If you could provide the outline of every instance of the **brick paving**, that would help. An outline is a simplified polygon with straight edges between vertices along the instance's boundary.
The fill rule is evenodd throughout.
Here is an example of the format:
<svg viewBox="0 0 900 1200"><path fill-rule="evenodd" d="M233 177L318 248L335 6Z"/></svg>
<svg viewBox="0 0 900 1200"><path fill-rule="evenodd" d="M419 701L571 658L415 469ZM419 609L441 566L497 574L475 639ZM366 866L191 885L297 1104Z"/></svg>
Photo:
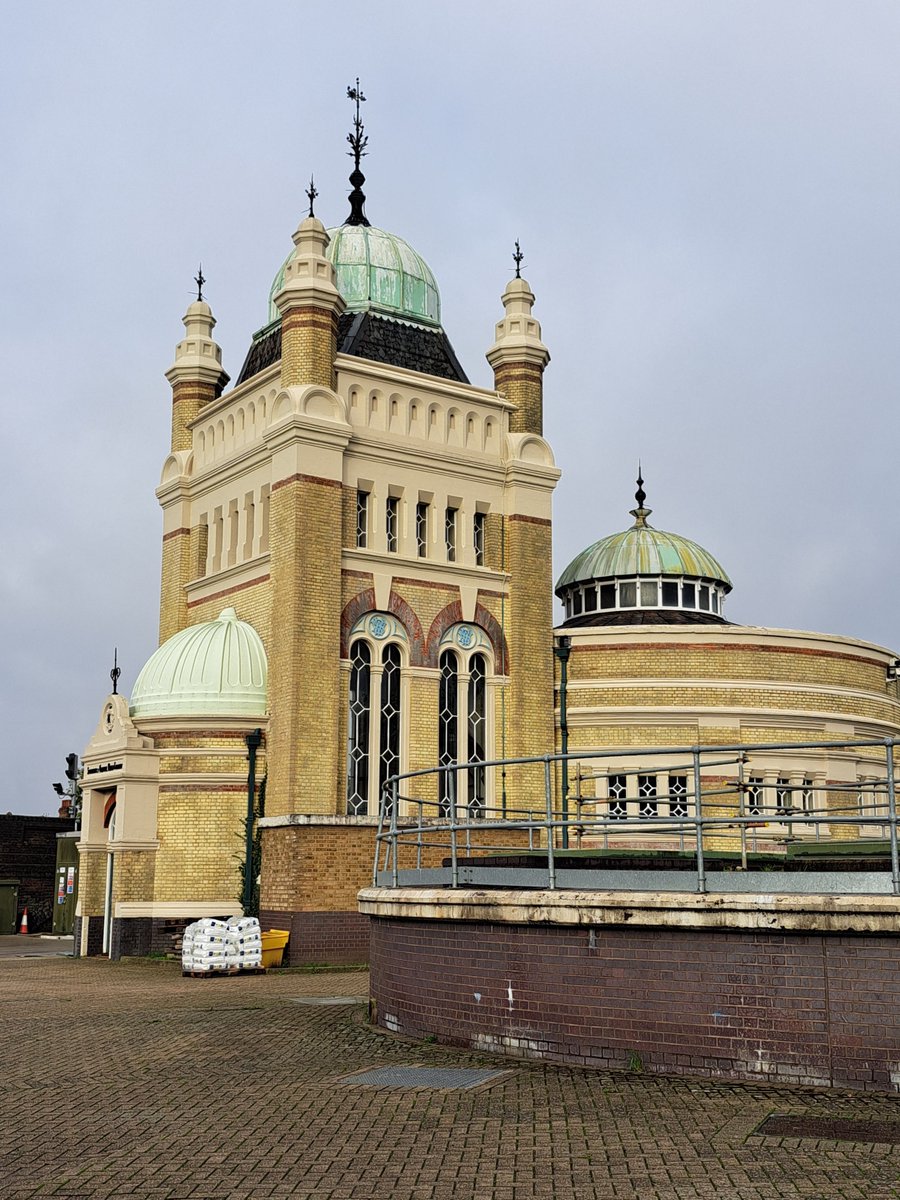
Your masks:
<svg viewBox="0 0 900 1200"><path fill-rule="evenodd" d="M392 1039L364 1024L364 1005L301 1004L298 998L367 996L366 973L283 973L243 978L183 979L175 963L44 958L0 962L0 1198L44 1197L87 1200L111 1197L146 1197L150 1200L382 1200L587 1200L591 1198L766 1200L778 1197L900 1198L900 1146L757 1136L752 1130L771 1112L900 1122L900 1098L606 1073L519 1062ZM344 1084L343 1077L368 1067L405 1064L453 1067L515 1067L513 1073L482 1091L377 1090Z"/></svg>

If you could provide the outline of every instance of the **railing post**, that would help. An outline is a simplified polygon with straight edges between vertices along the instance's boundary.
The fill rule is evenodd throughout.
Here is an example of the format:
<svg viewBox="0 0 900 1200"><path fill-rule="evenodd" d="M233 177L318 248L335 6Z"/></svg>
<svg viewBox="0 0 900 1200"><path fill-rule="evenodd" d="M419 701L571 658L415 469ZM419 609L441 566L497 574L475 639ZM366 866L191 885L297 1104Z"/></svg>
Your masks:
<svg viewBox="0 0 900 1200"><path fill-rule="evenodd" d="M415 801L418 808L417 845L417 850L416 865L419 872L422 868L423 832L423 802L420 798Z"/></svg>
<svg viewBox="0 0 900 1200"><path fill-rule="evenodd" d="M745 808L745 789L744 766L746 759L746 754L741 754L738 759L738 786L740 830L741 852L741 860L742 870L747 871L747 830L745 822L746 813Z"/></svg>
<svg viewBox="0 0 900 1200"><path fill-rule="evenodd" d="M399 781L395 778L391 785L391 804L390 823L392 847L392 887L396 888L398 884L399 865L398 860L398 789Z"/></svg>
<svg viewBox="0 0 900 1200"><path fill-rule="evenodd" d="M450 814L451 862L451 887L455 889L459 887L459 877L457 831L457 810L456 806L457 790L457 779L456 772L458 768L447 768L450 772L450 791L451 795Z"/></svg>
<svg viewBox="0 0 900 1200"><path fill-rule="evenodd" d="M886 758L888 793L888 802L890 826L891 867L892 871L892 890L895 895L900 894L900 860L898 860L898 837L896 800L894 774L894 764L893 741L887 738L886 743Z"/></svg>
<svg viewBox="0 0 900 1200"><path fill-rule="evenodd" d="M702 833L701 777L700 770L700 754L699 749L692 750L693 763L695 818L696 857L698 882L696 890L700 893L705 893L706 889L705 866L703 850Z"/></svg>
<svg viewBox="0 0 900 1200"><path fill-rule="evenodd" d="M551 763L549 755L544 755L546 827L548 884L550 890L556 890L556 880L555 857L552 800Z"/></svg>
<svg viewBox="0 0 900 1200"><path fill-rule="evenodd" d="M379 858L383 843L384 825L384 794L383 791L379 794L378 815L378 821L376 832L375 852L373 868L372 887L377 886L377 878L379 866ZM385 867L387 864L387 856L385 859Z"/></svg>

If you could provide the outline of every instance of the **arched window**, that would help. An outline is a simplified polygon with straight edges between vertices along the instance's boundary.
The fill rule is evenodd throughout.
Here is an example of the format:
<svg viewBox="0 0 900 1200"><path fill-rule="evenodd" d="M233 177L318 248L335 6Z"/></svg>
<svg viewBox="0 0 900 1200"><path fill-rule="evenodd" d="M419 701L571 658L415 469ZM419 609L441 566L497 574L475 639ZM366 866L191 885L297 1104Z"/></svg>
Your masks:
<svg viewBox="0 0 900 1200"><path fill-rule="evenodd" d="M402 625L391 614L369 613L357 622L350 634L350 654L347 763L347 811L349 815L374 815L378 813L381 794L387 780L402 770L404 689L403 666L407 637Z"/></svg>
<svg viewBox="0 0 900 1200"><path fill-rule="evenodd" d="M488 679L491 670L492 650L486 634L478 626L459 624L447 631L441 641L438 711L438 762L443 768L465 763L465 770L448 770L440 773L439 794L439 813L446 817L456 813L478 819L487 816L488 800L488 781L486 768L482 765L490 756L487 749L490 743L490 711Z"/></svg>

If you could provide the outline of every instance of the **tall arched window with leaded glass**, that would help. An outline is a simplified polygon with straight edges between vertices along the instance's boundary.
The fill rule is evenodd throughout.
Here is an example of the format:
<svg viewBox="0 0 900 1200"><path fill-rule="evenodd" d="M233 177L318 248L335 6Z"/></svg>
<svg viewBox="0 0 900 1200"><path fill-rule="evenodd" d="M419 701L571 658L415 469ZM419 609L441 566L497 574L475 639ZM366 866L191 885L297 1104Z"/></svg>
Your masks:
<svg viewBox="0 0 900 1200"><path fill-rule="evenodd" d="M445 818L453 814L479 819L490 815L491 780L484 763L491 758L492 717L491 688L493 648L485 631L476 625L461 623L451 627L441 639L439 663L440 672L438 706L438 765L449 769L440 773L439 792L439 814Z"/></svg>
<svg viewBox="0 0 900 1200"><path fill-rule="evenodd" d="M474 765L484 763L486 758L487 701L486 684L486 660L484 654L476 653L471 656L469 666L467 727L468 741L467 804L470 817L481 818L485 815L486 773L484 766Z"/></svg>
<svg viewBox="0 0 900 1200"><path fill-rule="evenodd" d="M402 771L404 763L403 731L406 687L405 669L408 641L404 627L391 613L368 613L354 625L350 635L348 699L347 808L348 815L377 815L386 789L391 779Z"/></svg>
<svg viewBox="0 0 900 1200"><path fill-rule="evenodd" d="M445 650L440 657L440 675L438 713L438 765L447 768L455 767L458 760L459 696L459 666L457 654L451 650ZM439 772L439 811L441 816L446 817L453 815L456 806L457 784L457 771L452 768Z"/></svg>
<svg viewBox="0 0 900 1200"><path fill-rule="evenodd" d="M387 781L400 772L401 726L401 652L399 646L393 642L385 645L382 652L382 669L380 697L379 764L378 793L384 797Z"/></svg>
<svg viewBox="0 0 900 1200"><path fill-rule="evenodd" d="M365 640L360 639L353 644L350 655L351 669L350 673L347 766L348 779L347 792L348 814L361 815L368 813L369 796L371 661L371 648Z"/></svg>

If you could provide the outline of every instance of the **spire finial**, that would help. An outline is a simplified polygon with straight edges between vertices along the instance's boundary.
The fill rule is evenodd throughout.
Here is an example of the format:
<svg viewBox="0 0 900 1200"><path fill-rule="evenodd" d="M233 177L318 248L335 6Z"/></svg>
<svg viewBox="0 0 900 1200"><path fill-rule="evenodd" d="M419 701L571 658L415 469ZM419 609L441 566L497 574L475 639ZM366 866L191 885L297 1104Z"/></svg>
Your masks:
<svg viewBox="0 0 900 1200"><path fill-rule="evenodd" d="M117 661L117 646L114 650L114 665L110 672L110 676L112 683L112 694L117 694L117 688L118 680L121 675L121 670L118 666Z"/></svg>
<svg viewBox="0 0 900 1200"><path fill-rule="evenodd" d="M203 299L202 289L203 285L207 281L202 274L202 262L199 267L198 274L194 278L198 288L197 301L202 303Z"/></svg>
<svg viewBox="0 0 900 1200"><path fill-rule="evenodd" d="M348 153L354 158L354 169L349 178L354 188L349 197L351 207L351 212L345 224L369 226L369 222L364 213L365 196L361 189L366 179L360 168L361 158L365 155L368 140L360 114L360 103L366 100L357 77L354 87L347 87L347 97L355 102L354 131L346 136L351 149Z"/></svg>
<svg viewBox="0 0 900 1200"><path fill-rule="evenodd" d="M513 257L515 264L515 270L516 278L521 278L521 265L524 259L520 246L518 237L515 242L515 250Z"/></svg>
<svg viewBox="0 0 900 1200"><path fill-rule="evenodd" d="M308 215L310 218L314 217L314 200L319 194L314 184L314 178L312 174L311 175L309 186L306 190L306 194L309 200L309 210Z"/></svg>
<svg viewBox="0 0 900 1200"><path fill-rule="evenodd" d="M646 499L646 495L643 489L644 480L643 480L640 460L639 460L637 480L637 489L635 493L635 499L637 502L637 508L630 511L630 515L635 516L635 526L645 526L647 517L651 514L652 510L645 508L644 503Z"/></svg>

